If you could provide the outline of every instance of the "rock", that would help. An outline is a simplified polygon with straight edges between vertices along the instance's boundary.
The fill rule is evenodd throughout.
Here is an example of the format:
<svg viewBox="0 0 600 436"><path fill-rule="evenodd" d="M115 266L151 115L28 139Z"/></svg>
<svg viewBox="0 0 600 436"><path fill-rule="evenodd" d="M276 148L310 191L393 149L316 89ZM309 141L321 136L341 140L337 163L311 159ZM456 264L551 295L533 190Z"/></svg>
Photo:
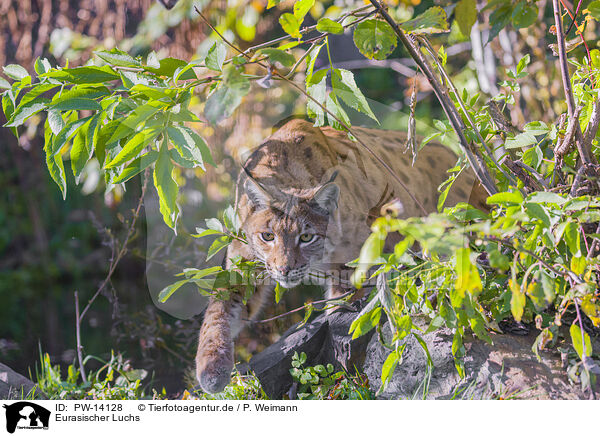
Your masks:
<svg viewBox="0 0 600 436"><path fill-rule="evenodd" d="M560 353L553 351L542 351L540 362L531 350L537 334L534 330L525 336L521 336L491 333L493 346L475 338L465 340L466 355L464 359L465 367L465 379L460 378L455 367L451 350L453 335L449 329L442 329L422 336L430 352L434 366L429 377L427 373L427 361L423 349L413 337L407 339L402 363L397 366L391 380L385 390L377 397L383 399L451 399L455 398L470 399L514 398L523 399L582 399L590 397L583 393L580 386L569 383L566 371L562 366ZM367 356L363 370L369 378L372 389L377 390L381 387L381 366L390 352L378 342L377 337L373 337L367 347Z"/></svg>
<svg viewBox="0 0 600 436"><path fill-rule="evenodd" d="M290 374L293 352L304 352L307 356L307 360L304 366L332 363L337 369L344 368L351 369L355 366L360 367L364 359L370 334L353 341L347 333L358 312L363 306L363 302L353 302L353 311L340 309L330 314L323 313L311 322L300 327L296 324L286 331L279 340L260 353L254 356L249 362L249 366L261 383L263 389L270 399L281 399L295 384Z"/></svg>
<svg viewBox="0 0 600 436"><path fill-rule="evenodd" d="M5 400L23 399L27 397L31 394L36 398L42 398L43 394L40 392L36 392L37 386L34 382L12 370L11 368L1 363L0 364L0 399Z"/></svg>
<svg viewBox="0 0 600 436"><path fill-rule="evenodd" d="M570 383L559 352L554 350L540 352L540 362L531 350L537 335L536 328L528 332L524 330L518 335L489 333L494 344L489 344L476 338L465 338L465 379L460 379L451 353L453 334L448 328L422 335L433 361L433 368L429 371L427 367L427 358L420 344L411 336L407 338L402 362L397 366L387 387L377 398L384 399L451 399L455 398L468 399L515 398L524 399L576 399L589 398L578 384ZM295 396L296 386L289 372L294 351L307 353L307 360L304 366L332 363L337 369L344 368L352 373L355 366L367 375L372 390L377 392L381 385L381 368L390 351L382 345L373 331L353 342L348 334L349 327L364 303L354 302L354 311L340 309L330 314L323 314L301 327L293 326L276 342L250 360L249 367L257 376L269 398L280 399L287 393L291 399ZM387 322L382 328L383 335L389 342L391 334ZM415 316L414 322L425 330L427 322ZM600 389L599 381L594 389L597 393ZM600 345L594 344L594 349L599 349Z"/></svg>

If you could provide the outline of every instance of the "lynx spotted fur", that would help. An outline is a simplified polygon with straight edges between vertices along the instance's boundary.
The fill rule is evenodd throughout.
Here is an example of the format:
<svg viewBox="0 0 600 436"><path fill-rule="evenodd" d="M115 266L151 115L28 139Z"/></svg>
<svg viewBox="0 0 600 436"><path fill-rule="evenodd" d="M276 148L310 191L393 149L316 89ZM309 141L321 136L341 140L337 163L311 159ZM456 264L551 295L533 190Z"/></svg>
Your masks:
<svg viewBox="0 0 600 436"><path fill-rule="evenodd" d="M257 260L263 263L269 275L282 286L288 288L296 286L310 274L328 273L329 277L322 281L328 298L340 295L350 290L346 263L358 257L362 245L370 232L370 224L379 215L380 207L393 199L399 199L403 207L402 217L419 216L424 214L406 192L380 164L357 143L350 140L345 133L328 127L316 128L305 120L292 120L279 129L251 154L238 178L236 208L248 245L235 241L228 247L227 260L239 255L248 260ZM246 307L235 293L229 301L210 300L200 332L196 364L197 377L203 390L210 393L221 391L229 381L234 362L233 340L243 325L242 318L255 317L274 286L259 285ZM411 155L403 152L406 135L400 132L355 128L356 134L376 153L388 163L428 213L436 211L439 185L448 177L446 170L456 165L457 156L445 146L429 143L419 153L413 167ZM484 209L486 193L472 173L464 171L453 185L446 201L446 205L467 202Z"/></svg>

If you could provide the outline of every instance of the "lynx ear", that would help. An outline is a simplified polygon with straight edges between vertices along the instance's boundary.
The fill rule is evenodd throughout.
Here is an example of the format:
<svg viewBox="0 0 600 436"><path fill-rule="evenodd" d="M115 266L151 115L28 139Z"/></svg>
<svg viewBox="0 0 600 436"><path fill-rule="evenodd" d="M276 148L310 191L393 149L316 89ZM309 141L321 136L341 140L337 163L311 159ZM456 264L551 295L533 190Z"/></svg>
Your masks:
<svg viewBox="0 0 600 436"><path fill-rule="evenodd" d="M315 193L313 197L313 201L316 202L319 207L325 210L329 213L331 213L337 208L340 191L339 187L331 181L324 185Z"/></svg>
<svg viewBox="0 0 600 436"><path fill-rule="evenodd" d="M244 184L245 190L248 196L250 201L255 207L259 208L263 208L268 206L272 199L271 195L267 192L263 186L250 175L248 171L246 171L247 176L248 176Z"/></svg>

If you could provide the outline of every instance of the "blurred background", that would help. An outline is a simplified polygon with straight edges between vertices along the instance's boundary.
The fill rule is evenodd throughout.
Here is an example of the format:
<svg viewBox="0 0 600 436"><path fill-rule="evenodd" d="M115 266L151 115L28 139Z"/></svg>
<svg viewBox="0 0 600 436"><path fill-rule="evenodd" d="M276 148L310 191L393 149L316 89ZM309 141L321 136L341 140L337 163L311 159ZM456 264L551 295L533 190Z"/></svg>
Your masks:
<svg viewBox="0 0 600 436"><path fill-rule="evenodd" d="M85 169L81 186L69 179L69 193L65 201L48 174L43 155L43 133L34 117L19 142L7 128L0 133L0 361L33 378L41 353L48 353L53 364L72 365L76 356L74 291L78 292L82 307L96 292L106 276L132 221L132 210L137 207L143 183L142 177L128 183L127 192L121 186L107 190L92 160ZM195 352L197 334L205 301L192 289L184 289L164 307L155 304L157 292L185 267L202 267L207 245L190 237L205 218L216 216L232 202L235 177L244 156L271 133L273 125L287 116L304 113L304 101L289 89L278 87L251 93L234 115L216 127L202 123L198 128L209 144L218 167L205 171L181 169L179 182L186 184L180 200L183 210L182 230L176 238L158 218L150 183L145 210L137 220L126 253L85 318L81 332L85 353L107 359L113 351L150 372L153 386L173 394L185 389ZM18 63L31 72L36 58L47 57L52 65L84 65L97 49L118 47L137 57L155 50L161 58L169 56L189 61L205 53L215 40L210 29L196 16L195 5L229 38L245 48L283 35L277 17L294 3L290 0L266 11L266 0L181 0L169 11L157 0L0 0L0 65ZM547 25L519 30L508 26L490 43L485 14L469 36L462 35L456 26L433 42L448 44L448 66L459 89L465 88L472 94L481 91L481 103L500 92L506 69L513 69L524 53L533 56L528 75L519 88L511 122L519 127L524 119L555 120L562 91L560 79L547 41L549 34ZM420 136L445 131L444 116L424 78L415 74L401 47L387 61L375 62L363 58L351 42L351 33L332 38L332 60L336 67L353 70L359 87L371 101L385 128L406 130L412 87L418 90L417 129ZM297 315L259 326L243 333L236 350L239 360L247 360L302 316ZM407 19L435 4L452 9L454 1L391 0L387 2L398 18ZM321 16L338 16L341 10L362 5L362 0L318 1L304 24L311 25ZM304 294L288 293L284 304L266 311L265 318L303 304L306 298L319 298L318 290L310 289ZM190 108L202 117L203 98L198 96ZM597 45L593 24L587 28L589 44ZM545 1L537 1L541 15L552 15ZM328 65L327 53L321 53L316 69ZM357 125L367 121L354 114ZM440 139L452 142L451 135ZM302 82L301 72L295 79Z"/></svg>

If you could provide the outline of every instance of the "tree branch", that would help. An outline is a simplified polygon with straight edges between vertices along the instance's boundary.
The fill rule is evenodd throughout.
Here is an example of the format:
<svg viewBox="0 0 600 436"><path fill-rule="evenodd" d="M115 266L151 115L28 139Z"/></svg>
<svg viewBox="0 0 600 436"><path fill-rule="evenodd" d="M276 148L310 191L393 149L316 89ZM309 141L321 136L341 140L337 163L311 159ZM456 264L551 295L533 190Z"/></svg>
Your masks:
<svg viewBox="0 0 600 436"><path fill-rule="evenodd" d="M83 382L87 384L87 377L83 363L83 359L82 354L83 347L81 341L80 327L81 321L79 308L79 304L78 291L75 291L74 294L75 301L76 321L76 341L77 353L78 361Z"/></svg>
<svg viewBox="0 0 600 436"><path fill-rule="evenodd" d="M427 78L443 108L445 113L457 135L464 150L467 158L471 166L477 177L490 196L498 191L488 171L485 163L474 144L467 140L464 133L467 129L461 117L449 96L447 91L440 82L434 73L432 68L412 41L406 35L377 0L369 0L377 9L382 17L387 21L418 66Z"/></svg>
<svg viewBox="0 0 600 436"><path fill-rule="evenodd" d="M79 317L78 315L78 323L81 322L95 300L101 293L109 282L118 264L126 252L128 243L135 230L135 226L140 213L150 177L150 168L146 168L144 175L144 182L137 207L133 214L133 217L122 245L117 255L111 262L108 273L103 282L89 301Z"/></svg>
<svg viewBox="0 0 600 436"><path fill-rule="evenodd" d="M574 97L572 91L567 59L566 53L565 38L563 31L561 11L560 10L559 0L553 0L554 13L557 41L560 68L564 91L567 104L569 118L573 117L576 109ZM584 143L583 137L578 121L575 127L575 133L577 146L580 157L583 164L587 164L592 162L591 151Z"/></svg>

